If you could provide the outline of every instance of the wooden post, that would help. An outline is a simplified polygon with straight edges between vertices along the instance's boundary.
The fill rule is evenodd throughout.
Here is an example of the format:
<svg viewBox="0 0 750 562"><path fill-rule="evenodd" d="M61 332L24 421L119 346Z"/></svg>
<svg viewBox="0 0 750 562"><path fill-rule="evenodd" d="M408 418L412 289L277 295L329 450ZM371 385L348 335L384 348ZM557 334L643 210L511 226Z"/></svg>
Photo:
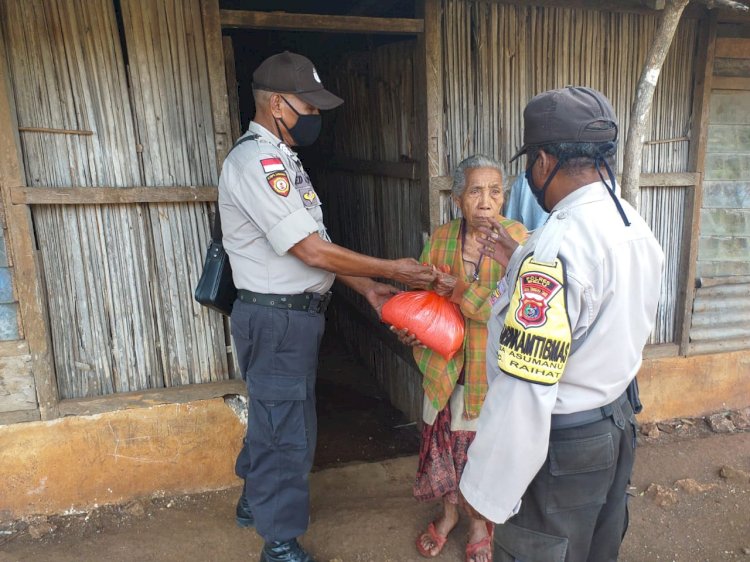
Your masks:
<svg viewBox="0 0 750 562"><path fill-rule="evenodd" d="M264 29L323 32L395 34L413 34L422 32L421 20L405 18L387 18L295 13L252 11L240 10L222 10L220 22L224 28L241 29Z"/></svg>
<svg viewBox="0 0 750 562"><path fill-rule="evenodd" d="M646 133L654 93L663 64L672 42L683 11L689 0L668 0L660 18L659 26L647 56L637 88L635 100L633 106L624 154L622 193L623 197L632 204L637 210L639 206L639 177L641 170L643 141Z"/></svg>
<svg viewBox="0 0 750 562"><path fill-rule="evenodd" d="M699 178L692 190L687 193L684 225L682 237L682 250L681 261L686 272L683 278L676 303L679 307L677 317L677 341L680 347L680 354L686 355L689 348L689 339L695 290L700 220L700 212L702 205L703 184L712 80L717 30L717 10L712 10L708 19L703 25L699 39L693 98L692 123L688 170L699 173Z"/></svg>
<svg viewBox="0 0 750 562"><path fill-rule="evenodd" d="M222 38L222 27L219 0L200 0L203 23L203 27L210 87L210 101L212 112L216 154L217 174L217 185L224 160L231 149L235 140L230 109L229 93L227 83L227 63L224 56L225 45ZM237 356L234 352L228 351L228 368L230 377L238 372ZM225 340L228 350L233 349L230 333L229 319L224 316L223 321ZM234 70L234 60L231 60L232 70ZM235 125L239 129L239 122ZM213 221L215 216L211 213Z"/></svg>
<svg viewBox="0 0 750 562"><path fill-rule="evenodd" d="M210 89L210 100L213 117L214 135L216 148L217 178L224 160L232 145L232 129L229 114L229 106L223 49L219 0L200 0L203 19L204 33Z"/></svg>
<svg viewBox="0 0 750 562"><path fill-rule="evenodd" d="M13 262L13 275L15 283L15 292L19 302L20 319L32 362L32 368L41 420L57 418L59 397L52 357L44 294L39 274L40 270L37 260L38 251L35 247L33 229L29 207L24 205L13 205L10 198L11 188L24 185L18 137L16 131L18 130L3 37L0 35L0 186L8 231L8 246Z"/></svg>
<svg viewBox="0 0 750 562"><path fill-rule="evenodd" d="M223 52L227 85L229 116L231 124L231 142L234 143L242 135L242 130L240 118L239 95L236 74L234 50L232 37L227 36L222 37Z"/></svg>
<svg viewBox="0 0 750 562"><path fill-rule="evenodd" d="M420 163L422 188L425 195L422 208L422 218L423 230L429 234L440 222L440 194L431 179L445 174L444 165L443 82L442 31L441 27L442 11L440 0L423 0L421 10L424 20L424 32L418 39L417 59L418 79L421 92L418 101L420 113L420 124L424 143Z"/></svg>

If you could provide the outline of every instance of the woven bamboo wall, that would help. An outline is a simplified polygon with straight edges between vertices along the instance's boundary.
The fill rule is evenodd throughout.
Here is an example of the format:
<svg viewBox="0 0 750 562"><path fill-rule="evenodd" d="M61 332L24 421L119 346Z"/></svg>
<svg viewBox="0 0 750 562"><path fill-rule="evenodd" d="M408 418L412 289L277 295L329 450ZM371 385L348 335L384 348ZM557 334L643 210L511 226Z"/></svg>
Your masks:
<svg viewBox="0 0 750 562"><path fill-rule="evenodd" d="M156 2L122 1L128 64L126 69L113 2L106 0L3 0L0 4L0 20L7 51L19 126L93 131L90 136L24 132L20 134L26 178L30 186L92 187L216 185L217 178L200 11L198 1L160 0ZM34 207L33 213L47 293L56 372L61 398L81 397L215 380L228 377L222 319L195 304L192 297L208 236L205 204L142 205L58 206ZM133 92L128 92L127 70Z"/></svg>
<svg viewBox="0 0 750 562"><path fill-rule="evenodd" d="M444 0L443 44L446 129L446 169L450 169L463 158L478 151L494 155L506 161L522 143L523 110L527 102L539 92L572 84L585 85L599 89L610 99L619 118L623 141L628 126L630 109L643 62L657 25L655 16L592 10L521 6L490 1ZM644 153L643 172L678 172L686 170L692 93L693 66L697 39L697 19L683 19L656 89L651 117L652 126ZM514 175L522 171L523 160L510 166L509 173ZM619 151L618 170L623 161Z"/></svg>
<svg viewBox="0 0 750 562"><path fill-rule="evenodd" d="M443 60L445 127L445 169L450 170L463 158L477 152L493 155L506 162L522 143L523 107L538 92L573 84L594 87L609 97L620 120L622 147L629 122L629 114L643 62L657 25L656 16L593 10L522 6L491 1L443 0ZM685 18L681 23L661 75L654 97L650 129L643 155L643 173L669 173L687 171L692 101L692 91L698 20ZM683 266L680 262L685 194L684 187L645 188L640 211L652 227L667 256L666 270L662 282L662 298L651 343L672 342L674 338L676 302ZM441 197L442 221L449 219L454 212L445 193ZM509 169L510 175L521 173L525 160L519 159ZM622 153L620 149L617 164L618 171L622 166Z"/></svg>
<svg viewBox="0 0 750 562"><path fill-rule="evenodd" d="M333 80L330 88L345 100L345 104L330 115L335 119L331 141L336 158L388 162L417 159L418 153L414 83L414 41L382 46L370 52L346 56L335 72L329 73ZM334 242L366 254L385 258L418 257L423 245L420 219L421 189L418 181L398 178L329 171L321 175L316 188L321 194L327 227ZM421 380L407 349L395 350L399 344L387 330L378 337L377 319L364 299L338 283L330 317L334 328L346 336L348 343L366 363L397 407L415 419L421 410Z"/></svg>

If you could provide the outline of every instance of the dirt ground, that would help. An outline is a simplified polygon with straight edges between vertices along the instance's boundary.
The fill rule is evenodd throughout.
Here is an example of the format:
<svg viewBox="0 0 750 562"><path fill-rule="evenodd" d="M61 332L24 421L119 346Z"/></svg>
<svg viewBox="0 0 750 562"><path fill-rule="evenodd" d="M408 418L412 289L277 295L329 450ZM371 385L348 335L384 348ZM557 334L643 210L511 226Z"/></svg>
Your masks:
<svg viewBox="0 0 750 562"><path fill-rule="evenodd" d="M321 364L319 392L320 441L315 470L311 478L313 508L309 532L300 540L319 562L408 562L421 560L414 547L414 539L438 511L436 504L419 504L410 496L418 443L416 428L406 423L388 404L369 377L351 374L362 370L329 338ZM621 562L750 560L750 430L746 412L705 419L675 420L642 428L633 481L631 503L631 525L621 551ZM148 498L122 505L101 507L86 513L0 523L0 562L162 561L166 562L201 561L241 562L257 560L262 541L252 529L238 529L234 523L234 509L240 488L188 496ZM463 522L455 529L438 561L462 561L467 527Z"/></svg>

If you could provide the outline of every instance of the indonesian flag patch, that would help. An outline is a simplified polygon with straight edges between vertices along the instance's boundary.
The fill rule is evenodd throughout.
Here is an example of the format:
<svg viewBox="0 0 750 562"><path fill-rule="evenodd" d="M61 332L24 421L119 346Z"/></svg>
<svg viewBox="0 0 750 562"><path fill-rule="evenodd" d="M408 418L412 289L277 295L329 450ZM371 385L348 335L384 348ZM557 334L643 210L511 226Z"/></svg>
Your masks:
<svg viewBox="0 0 750 562"><path fill-rule="evenodd" d="M287 197L290 191L290 182L286 173L284 172L274 172L267 176L267 181L274 192L283 197Z"/></svg>
<svg viewBox="0 0 750 562"><path fill-rule="evenodd" d="M264 171L264 173L269 174L275 172L282 172L286 170L280 158L268 158L266 159L261 159L260 163Z"/></svg>

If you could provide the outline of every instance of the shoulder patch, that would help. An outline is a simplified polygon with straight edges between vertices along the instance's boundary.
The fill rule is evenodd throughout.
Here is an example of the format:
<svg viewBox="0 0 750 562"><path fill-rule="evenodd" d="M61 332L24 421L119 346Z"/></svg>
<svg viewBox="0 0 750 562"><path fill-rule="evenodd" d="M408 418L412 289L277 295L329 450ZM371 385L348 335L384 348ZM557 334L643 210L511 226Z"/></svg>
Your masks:
<svg viewBox="0 0 750 562"><path fill-rule="evenodd" d="M298 190L302 198L304 207L313 207L319 205L320 201L316 193L312 187L307 188Z"/></svg>
<svg viewBox="0 0 750 562"><path fill-rule="evenodd" d="M290 191L290 181L286 173L282 171L272 173L267 176L267 180L272 190L277 194L284 197L287 197Z"/></svg>
<svg viewBox="0 0 750 562"><path fill-rule="evenodd" d="M268 174L274 172L282 172L286 170L281 159L279 158L267 158L262 160L261 158L260 163L263 169L264 173Z"/></svg>
<svg viewBox="0 0 750 562"><path fill-rule="evenodd" d="M500 337L498 352L498 367L508 375L537 384L555 385L562 377L569 355L572 338L566 300L566 283L564 262L558 257L550 264L535 261L533 255L529 255L522 263Z"/></svg>

